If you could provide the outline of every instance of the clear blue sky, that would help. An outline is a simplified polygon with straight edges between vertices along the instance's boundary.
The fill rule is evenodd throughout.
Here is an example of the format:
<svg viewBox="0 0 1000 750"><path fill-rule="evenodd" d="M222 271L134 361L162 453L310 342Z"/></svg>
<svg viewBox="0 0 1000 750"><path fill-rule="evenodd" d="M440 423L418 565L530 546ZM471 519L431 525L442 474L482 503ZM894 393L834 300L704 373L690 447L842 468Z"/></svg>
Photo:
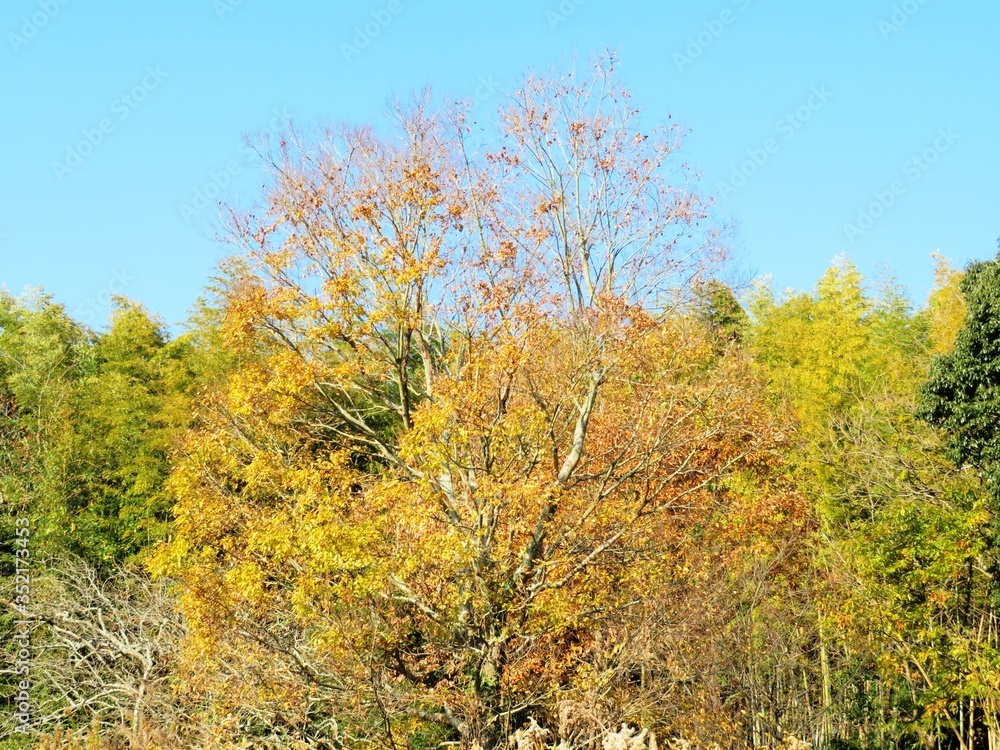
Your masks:
<svg viewBox="0 0 1000 750"><path fill-rule="evenodd" d="M636 1L625 0L518 0L484 3L413 0L330 2L295 0L184 0L154 3L119 0L5 0L0 15L0 145L0 279L11 292L40 284L89 323L104 324L108 290L138 298L171 324L183 320L223 251L213 239L214 208L197 212L194 195L235 174L223 196L239 201L249 199L260 181L241 156L242 135L263 129L282 111L300 122L378 119L388 97L428 84L466 99L480 93L489 106L492 86L507 88L523 73L610 48L618 51L624 77L653 120L672 116L691 130L685 148L722 214L740 222L738 249L744 274L771 274L777 287L809 288L835 255L847 252L867 274L886 264L921 302L930 286L932 252L938 249L958 262L993 256L1000 227L997 179L1000 174L1000 6L992 0L846 0L818 3L787 0ZM365 42L356 53L344 47Z"/></svg>

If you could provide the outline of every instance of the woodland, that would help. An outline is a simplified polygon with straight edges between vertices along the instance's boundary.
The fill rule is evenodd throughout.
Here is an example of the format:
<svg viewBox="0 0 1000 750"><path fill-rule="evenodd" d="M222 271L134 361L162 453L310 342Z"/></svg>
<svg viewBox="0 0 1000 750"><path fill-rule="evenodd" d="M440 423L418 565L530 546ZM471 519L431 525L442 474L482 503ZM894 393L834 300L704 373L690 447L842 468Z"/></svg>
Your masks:
<svg viewBox="0 0 1000 750"><path fill-rule="evenodd" d="M1000 259L957 268L942 256L926 259L936 284L919 305L889 276L866 280L847 257L836 258L810 291L776 291L766 278L737 282L730 251L734 240L686 160L680 126L649 127L607 58L582 73L525 78L488 123L426 92L398 104L380 124L294 129L255 142L268 178L252 206L221 206L228 254L184 327L171 328L136 301L117 296L108 326L93 331L43 290L0 295L0 748L196 748L545 750L870 749L997 750L1000 733Z"/></svg>

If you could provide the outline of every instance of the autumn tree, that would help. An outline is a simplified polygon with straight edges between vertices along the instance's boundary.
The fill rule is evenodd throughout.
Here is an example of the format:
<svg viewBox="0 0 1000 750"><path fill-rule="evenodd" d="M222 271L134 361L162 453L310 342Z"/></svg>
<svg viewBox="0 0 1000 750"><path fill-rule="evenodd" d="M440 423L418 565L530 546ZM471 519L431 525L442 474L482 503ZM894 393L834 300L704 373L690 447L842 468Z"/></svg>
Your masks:
<svg viewBox="0 0 1000 750"><path fill-rule="evenodd" d="M343 126L312 140L295 131L261 148L274 167L264 206L233 217L234 239L243 252L232 261L224 324L228 347L248 354L224 391L207 403L170 485L177 500L175 538L159 552L154 569L183 582L182 604L193 629L189 655L230 674L241 668L240 651L286 664L279 681L242 666L244 693L268 693L289 739L314 728L391 747L448 740L491 748L533 719L557 732L559 700L595 675L593 657L630 609L652 607L660 574L691 517L724 501L730 475L768 471L767 451L780 440L778 418L764 407L745 356L720 357L703 321L688 313L692 286L711 275L724 255L679 155L676 129L642 131L637 111L607 58L585 76L529 77L500 111L495 141L476 147L463 110L435 110L426 96L397 109L392 133ZM629 717L605 701L590 706L598 722L611 724Z"/></svg>
<svg viewBox="0 0 1000 750"><path fill-rule="evenodd" d="M964 274L951 266L947 259L939 255L935 255L935 285L928 299L927 312L931 341L931 349L934 354L948 354L953 348L965 319L966 311L966 303L961 288L961 284Z"/></svg>

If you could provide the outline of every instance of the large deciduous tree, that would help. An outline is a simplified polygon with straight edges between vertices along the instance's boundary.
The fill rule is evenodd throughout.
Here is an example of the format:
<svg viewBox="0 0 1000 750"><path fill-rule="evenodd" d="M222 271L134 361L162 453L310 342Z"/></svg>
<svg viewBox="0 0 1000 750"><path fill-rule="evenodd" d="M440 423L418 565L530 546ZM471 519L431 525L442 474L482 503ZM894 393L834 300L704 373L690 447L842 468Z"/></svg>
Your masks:
<svg viewBox="0 0 1000 750"><path fill-rule="evenodd" d="M233 240L242 250L231 262L223 335L241 363L225 389L207 402L170 484L177 503L175 536L158 554L154 569L184 582L182 601L192 632L187 654L202 668L199 687L235 712L266 699L274 710L267 732L302 738L317 731L393 747L447 740L490 748L533 719L558 733L560 697L609 694L596 654L608 659L625 624L669 620L661 586L684 565L681 538L731 498L730 478L769 471L771 448L782 439L780 413L765 408L747 359L706 326L689 295L725 257L678 151L677 130L641 130L637 110L606 59L584 77L529 78L500 110L495 141L473 146L471 124L462 109L435 110L426 96L396 110L392 129L342 127L312 138L293 131L262 148L274 170L262 207L233 217ZM605 715L588 714L598 723L644 718L600 699ZM615 690L644 678L619 668ZM211 673L240 679L212 683Z"/></svg>

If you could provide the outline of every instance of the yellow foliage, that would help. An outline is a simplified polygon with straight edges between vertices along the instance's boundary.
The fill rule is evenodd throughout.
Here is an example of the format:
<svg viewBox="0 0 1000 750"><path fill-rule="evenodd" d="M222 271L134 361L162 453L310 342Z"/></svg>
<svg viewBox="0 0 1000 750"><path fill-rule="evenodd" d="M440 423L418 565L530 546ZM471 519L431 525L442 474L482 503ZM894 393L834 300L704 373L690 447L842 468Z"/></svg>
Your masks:
<svg viewBox="0 0 1000 750"><path fill-rule="evenodd" d="M966 304L960 289L963 273L952 268L948 260L943 256L935 254L935 284L929 297L927 309L930 322L930 331L931 351L935 354L945 354L952 350L959 332L965 320Z"/></svg>

